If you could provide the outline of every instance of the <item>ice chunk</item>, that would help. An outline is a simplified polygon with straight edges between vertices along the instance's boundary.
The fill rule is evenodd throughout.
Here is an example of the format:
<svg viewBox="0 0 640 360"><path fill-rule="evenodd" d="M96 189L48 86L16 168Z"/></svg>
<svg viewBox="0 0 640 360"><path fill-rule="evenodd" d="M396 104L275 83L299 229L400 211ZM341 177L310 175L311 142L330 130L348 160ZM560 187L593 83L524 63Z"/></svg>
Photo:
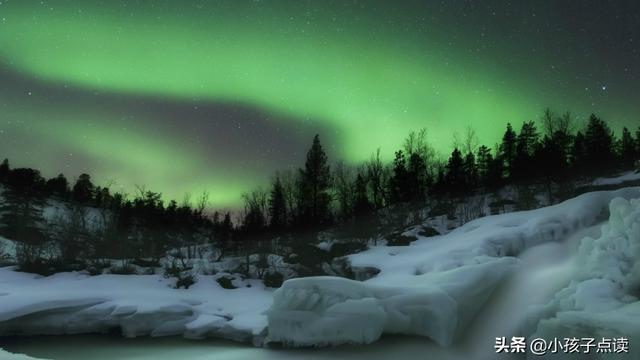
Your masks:
<svg viewBox="0 0 640 360"><path fill-rule="evenodd" d="M274 303L268 313L269 327L268 341L279 342L294 346L331 345L346 343L370 343L376 340L384 333L392 333L427 336L443 346L451 344L457 332L468 323L498 284L517 262L514 258L492 259L479 259L477 264L454 269L436 274L414 275L413 285L384 286L335 277L315 277L289 280L274 295Z"/></svg>

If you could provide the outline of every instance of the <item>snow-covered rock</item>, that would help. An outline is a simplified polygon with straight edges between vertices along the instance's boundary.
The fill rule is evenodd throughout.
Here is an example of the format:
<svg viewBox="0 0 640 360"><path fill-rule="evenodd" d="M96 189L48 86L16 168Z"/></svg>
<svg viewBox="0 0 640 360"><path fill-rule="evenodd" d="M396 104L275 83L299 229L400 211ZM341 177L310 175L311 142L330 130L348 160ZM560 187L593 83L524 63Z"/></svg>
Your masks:
<svg viewBox="0 0 640 360"><path fill-rule="evenodd" d="M409 246L399 247L379 246L348 257L353 267L377 267L381 273L365 282L358 282L328 277L309 278L289 280L274 295L274 302L268 314L269 326L268 341L282 342L292 346L326 345L345 343L369 343L378 339L382 333L395 333L427 336L442 345L450 345L470 321L501 282L518 263L516 256L528 248L547 242L560 241L579 230L596 224L606 219L608 203L616 197L629 198L640 197L640 188L629 188L620 190L588 193L554 206L528 211L485 217L470 222L445 235L419 239Z"/></svg>

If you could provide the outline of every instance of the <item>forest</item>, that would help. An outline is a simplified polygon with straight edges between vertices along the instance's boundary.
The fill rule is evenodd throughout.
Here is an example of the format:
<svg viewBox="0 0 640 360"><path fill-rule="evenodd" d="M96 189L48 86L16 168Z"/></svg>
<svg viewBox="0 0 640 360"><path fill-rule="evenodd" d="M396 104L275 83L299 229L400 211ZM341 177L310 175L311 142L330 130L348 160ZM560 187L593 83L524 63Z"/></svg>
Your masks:
<svg viewBox="0 0 640 360"><path fill-rule="evenodd" d="M519 129L507 124L500 142L492 146L479 144L472 127L461 136L454 136L453 151L446 156L437 153L428 143L426 129L410 132L390 163L384 162L379 149L364 163L352 165L339 161L331 162L323 148L318 134L314 137L305 161L297 171L283 171L273 174L269 185L243 194L244 210L238 213L213 211L206 192L194 200L189 195L182 201L165 201L160 193L139 186L134 194L112 192L109 186L96 186L89 174L82 174L72 183L62 174L46 180L35 168L12 168L6 158L0 166L0 236L16 241L16 261L19 270L46 275L62 271L85 270L92 274L110 273L119 274L136 273L135 266L152 269L163 267L165 275L178 278L178 286L188 287L194 281L190 259L198 258L213 262L231 258L244 259L235 270L278 287L285 276L270 263L270 256L277 255L287 263L297 265L296 276L320 274L316 244L319 234L328 229L349 226L371 236L366 229L373 219L383 218L392 213L405 214L412 209L429 209L428 215L443 214L462 223L488 214L479 206L472 206L477 196L492 195L491 213L501 213L508 206L515 210L532 209L541 206L538 194L542 194L549 205L574 196L580 181L636 168L640 157L640 127L633 132L625 127L617 136L604 120L592 114L582 127L569 112L559 114L547 109L538 121L524 121ZM510 197L501 196L500 189L514 189ZM62 210L47 216L47 207L54 206ZM363 248L367 243L343 250L347 253Z"/></svg>

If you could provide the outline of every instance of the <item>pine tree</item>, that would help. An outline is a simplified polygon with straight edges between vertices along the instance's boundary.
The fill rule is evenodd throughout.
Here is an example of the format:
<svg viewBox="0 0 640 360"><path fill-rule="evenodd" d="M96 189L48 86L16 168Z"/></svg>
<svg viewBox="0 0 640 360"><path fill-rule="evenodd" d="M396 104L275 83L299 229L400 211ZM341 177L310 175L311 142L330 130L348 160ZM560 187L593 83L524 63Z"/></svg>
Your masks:
<svg viewBox="0 0 640 360"><path fill-rule="evenodd" d="M427 172L427 168L424 159L417 153L411 153L408 161L407 168L406 199L408 201L419 201L424 200L427 188L429 182Z"/></svg>
<svg viewBox="0 0 640 360"><path fill-rule="evenodd" d="M635 141L632 136L628 128L624 127L620 141L620 158L622 165L626 168L632 167L636 158L636 146Z"/></svg>
<svg viewBox="0 0 640 360"><path fill-rule="evenodd" d="M275 180L270 193L269 204L270 226L273 230L280 230L284 228L287 224L287 209L285 197L284 193L284 189L279 176L276 176Z"/></svg>
<svg viewBox="0 0 640 360"><path fill-rule="evenodd" d="M500 158L503 162L507 177L511 177L514 165L516 154L517 136L510 123L508 123L507 128L503 136L501 145L500 146Z"/></svg>
<svg viewBox="0 0 640 360"><path fill-rule="evenodd" d="M570 162L573 170L579 174L583 174L586 170L588 160L586 147L585 138L582 132L578 131L574 138L573 145L571 149Z"/></svg>
<svg viewBox="0 0 640 360"><path fill-rule="evenodd" d="M476 163L475 156L471 151L465 155L463 164L463 168L465 176L465 183L469 190L473 189L478 185L479 181L478 168Z"/></svg>
<svg viewBox="0 0 640 360"><path fill-rule="evenodd" d="M1 164L0 162L0 183L6 183L8 180L9 175L10 171L9 161L5 158Z"/></svg>
<svg viewBox="0 0 640 360"><path fill-rule="evenodd" d="M534 160L534 156L538 143L539 136L534 121L523 122L518 138L517 136L516 153L512 169L511 179L517 180L534 177L536 173L536 168Z"/></svg>
<svg viewBox="0 0 640 360"><path fill-rule="evenodd" d="M592 114L589 119L584 135L586 155L586 160L592 173L599 172L605 169L611 169L615 164L615 158L614 147L615 141L613 133L605 121Z"/></svg>
<svg viewBox="0 0 640 360"><path fill-rule="evenodd" d="M466 189L466 178L464 170L464 161L461 153L458 148L455 148L452 153L447 164L446 185L447 190L454 196L458 196L463 194Z"/></svg>
<svg viewBox="0 0 640 360"><path fill-rule="evenodd" d="M317 225L328 222L330 218L329 210L330 198L328 191L331 183L331 175L327 157L320 142L319 135L315 135L312 145L306 156L305 169L300 169L300 198L303 221L310 225Z"/></svg>
<svg viewBox="0 0 640 360"><path fill-rule="evenodd" d="M491 153L491 149L484 145L482 145L478 148L477 155L477 163L478 175L482 180L483 183L485 183L484 179L486 179L489 172L491 162L493 161L493 157Z"/></svg>
<svg viewBox="0 0 640 360"><path fill-rule="evenodd" d="M75 184L72 190L72 195L74 200L80 203L85 204L93 199L94 191L94 185L92 184L90 175L86 174L81 174Z"/></svg>

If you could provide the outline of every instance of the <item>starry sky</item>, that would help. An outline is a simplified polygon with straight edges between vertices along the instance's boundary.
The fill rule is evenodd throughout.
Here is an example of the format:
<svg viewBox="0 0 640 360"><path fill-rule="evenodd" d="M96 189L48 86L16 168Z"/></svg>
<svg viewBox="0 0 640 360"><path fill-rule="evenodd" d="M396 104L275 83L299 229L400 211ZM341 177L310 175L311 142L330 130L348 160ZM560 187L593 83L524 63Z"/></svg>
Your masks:
<svg viewBox="0 0 640 360"><path fill-rule="evenodd" d="M640 3L636 1L308 1L60 1L0 0L0 158L8 157L14 165L39 168L46 177L62 172L72 179L87 171L98 184L112 184L115 189L132 192L136 185L145 185L171 199L208 190L213 207L238 207L242 192L267 182L275 170L299 167L315 133L319 134L331 158L356 163L367 158L379 146L385 159L391 157L409 131L426 127L430 143L443 154L451 150L454 135L472 126L483 144L495 145L508 121L516 125L539 118L545 107L571 111L580 121L594 111L619 130L622 126L637 127L640 120Z"/></svg>

